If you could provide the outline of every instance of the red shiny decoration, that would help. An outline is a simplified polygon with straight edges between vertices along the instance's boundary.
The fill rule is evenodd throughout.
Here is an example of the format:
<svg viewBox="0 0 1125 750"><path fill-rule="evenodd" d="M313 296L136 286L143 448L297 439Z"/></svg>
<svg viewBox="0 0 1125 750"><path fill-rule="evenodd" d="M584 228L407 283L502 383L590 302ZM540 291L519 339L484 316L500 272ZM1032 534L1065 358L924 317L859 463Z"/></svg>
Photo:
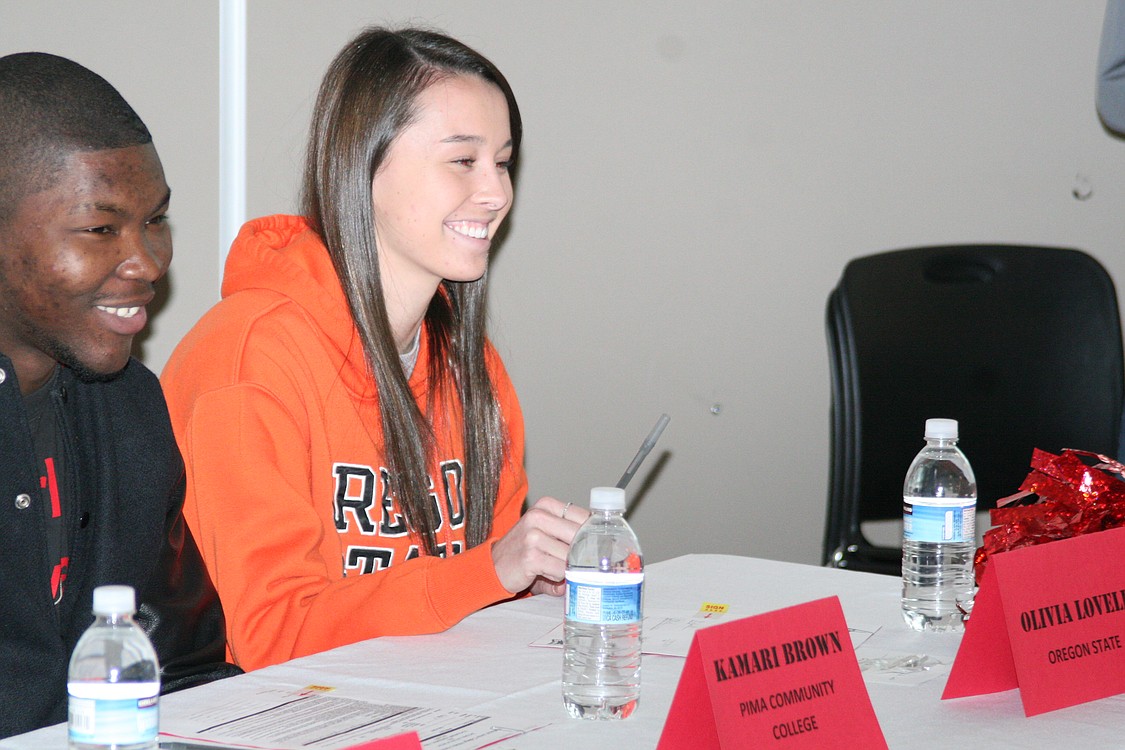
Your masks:
<svg viewBox="0 0 1125 750"><path fill-rule="evenodd" d="M974 567L976 581L979 586L989 556L997 553L1113 528L1125 526L1125 482L1106 471L1125 476L1125 466L1103 455L1065 448L1059 456L1035 448L1031 462L1032 470L1021 485L1019 493L1000 500L997 508L990 511L992 528L984 534L982 547L975 552ZM1013 504L1035 496L1030 504Z"/></svg>

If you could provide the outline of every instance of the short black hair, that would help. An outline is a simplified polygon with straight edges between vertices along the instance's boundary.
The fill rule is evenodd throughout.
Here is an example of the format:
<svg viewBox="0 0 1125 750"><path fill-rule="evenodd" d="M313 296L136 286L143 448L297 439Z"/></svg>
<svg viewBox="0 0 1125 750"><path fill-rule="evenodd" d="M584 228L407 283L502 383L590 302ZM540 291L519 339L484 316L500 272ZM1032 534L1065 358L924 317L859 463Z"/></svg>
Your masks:
<svg viewBox="0 0 1125 750"><path fill-rule="evenodd" d="M0 57L0 224L6 223L21 200L28 195L48 188L57 180L62 163L67 155L76 151L92 151L141 145L152 142L152 137L142 120L112 85L98 74L67 58L40 52L24 52Z"/></svg>

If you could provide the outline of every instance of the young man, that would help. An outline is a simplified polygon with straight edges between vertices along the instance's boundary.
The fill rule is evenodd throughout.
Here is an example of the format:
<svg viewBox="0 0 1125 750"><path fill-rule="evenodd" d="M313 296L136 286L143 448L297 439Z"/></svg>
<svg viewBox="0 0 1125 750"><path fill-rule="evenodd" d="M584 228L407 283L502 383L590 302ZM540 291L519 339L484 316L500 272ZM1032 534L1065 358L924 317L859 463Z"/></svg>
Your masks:
<svg viewBox="0 0 1125 750"><path fill-rule="evenodd" d="M166 217L170 195L152 139L141 120L108 82L73 61L39 52L0 57L0 676L0 738L66 720L68 659L79 637L91 621L92 589L101 584L128 584L136 588L139 620L161 659L163 692L237 673L225 662L224 622L220 604L182 517L184 473L157 378L130 356L132 339L144 326L155 283L166 271L173 252Z"/></svg>

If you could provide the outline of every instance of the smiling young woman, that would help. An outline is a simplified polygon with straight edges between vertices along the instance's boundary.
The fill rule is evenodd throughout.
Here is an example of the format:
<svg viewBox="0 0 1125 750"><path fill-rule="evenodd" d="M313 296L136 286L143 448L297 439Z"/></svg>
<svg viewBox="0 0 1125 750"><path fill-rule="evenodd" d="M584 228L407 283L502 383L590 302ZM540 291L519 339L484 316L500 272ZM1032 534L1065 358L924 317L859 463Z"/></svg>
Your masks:
<svg viewBox="0 0 1125 750"><path fill-rule="evenodd" d="M512 169L523 133L518 107L506 80L489 60L452 38L426 30L366 30L342 50L322 81L310 132L303 190L303 217L273 216L247 223L231 248L220 302L181 343L162 375L177 436L188 465L187 515L227 610L230 653L243 667L254 668L374 636L441 631L482 607L522 593L560 593L569 543L586 514L545 497L520 516L526 493L522 417L512 384L484 329L487 266L496 233L512 207Z"/></svg>

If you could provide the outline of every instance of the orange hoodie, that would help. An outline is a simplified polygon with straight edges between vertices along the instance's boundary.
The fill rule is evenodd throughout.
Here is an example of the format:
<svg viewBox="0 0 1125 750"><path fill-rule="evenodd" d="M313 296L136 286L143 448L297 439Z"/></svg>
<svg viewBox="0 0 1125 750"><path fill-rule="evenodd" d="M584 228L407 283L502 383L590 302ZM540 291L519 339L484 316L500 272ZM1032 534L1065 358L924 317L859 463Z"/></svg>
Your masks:
<svg viewBox="0 0 1125 750"><path fill-rule="evenodd" d="M229 254L220 303L209 311L177 347L161 376L176 436L186 461L188 483L184 511L225 608L231 659L249 670L375 636L440 632L480 608L512 596L499 582L491 558L492 542L516 524L528 488L523 466L523 421L514 390L495 349L485 353L509 437L490 539L476 548L465 550L462 430L456 410L435 408L437 448L430 478L442 521L435 537L444 556L426 556L407 529L388 486L374 380L368 376L361 345L333 266L321 241L299 217L273 216L244 225ZM424 333L410 384L425 413L427 349Z"/></svg>

